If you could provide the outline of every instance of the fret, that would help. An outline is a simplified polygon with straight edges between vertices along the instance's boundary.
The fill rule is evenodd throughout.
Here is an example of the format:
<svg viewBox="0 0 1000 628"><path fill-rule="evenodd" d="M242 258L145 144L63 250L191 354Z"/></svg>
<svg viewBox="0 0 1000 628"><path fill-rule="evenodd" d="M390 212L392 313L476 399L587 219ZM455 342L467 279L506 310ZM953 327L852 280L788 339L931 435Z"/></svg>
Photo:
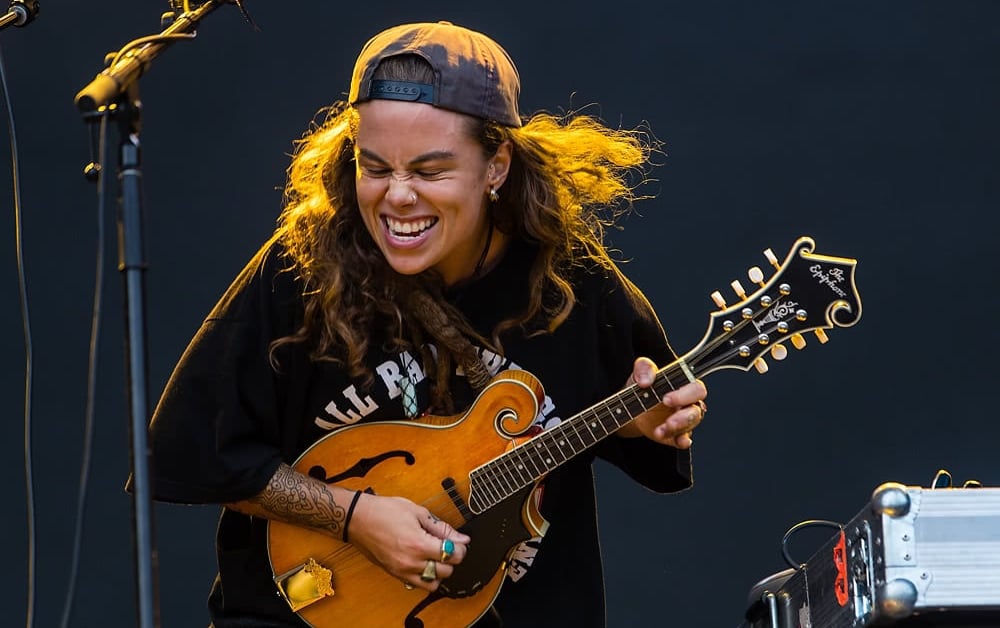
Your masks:
<svg viewBox="0 0 1000 628"><path fill-rule="evenodd" d="M536 479L541 477L548 470L539 467L537 459L529 441L520 446L521 454L533 468L532 476Z"/></svg>
<svg viewBox="0 0 1000 628"><path fill-rule="evenodd" d="M591 443L585 439L585 434L581 432L582 426L581 425L582 421L578 418L563 422L562 426L565 426L564 430L568 433L566 438L575 454L586 449ZM572 444L575 437L578 447Z"/></svg>
<svg viewBox="0 0 1000 628"><path fill-rule="evenodd" d="M655 379L652 387L660 398L669 392L689 383L690 380L683 370L676 366L664 368Z"/></svg>
<svg viewBox="0 0 1000 628"><path fill-rule="evenodd" d="M494 467L494 476L497 480L497 485L501 492L503 498L513 494L512 486L510 482L509 466L507 468L506 459L502 456L491 465Z"/></svg>
<svg viewBox="0 0 1000 628"><path fill-rule="evenodd" d="M495 502L488 497L483 489L482 474L474 473L472 479L470 486L470 507L476 512L480 512L492 506Z"/></svg>
<svg viewBox="0 0 1000 628"><path fill-rule="evenodd" d="M656 395L647 388L643 388L633 385L629 390L634 396L643 411L648 410L658 404L660 400ZM632 412L633 418L642 412Z"/></svg>
<svg viewBox="0 0 1000 628"><path fill-rule="evenodd" d="M564 421L558 425L520 444L479 469L472 476L472 496L469 501L481 510L492 506L541 478L570 459L609 436L640 414L656 406L664 394L688 382L681 370L675 367L657 372L651 388L644 388L634 385Z"/></svg>
<svg viewBox="0 0 1000 628"><path fill-rule="evenodd" d="M619 394L609 400L603 404L605 410L608 416L613 422L615 429L619 428L633 418L636 414L626 403L625 399ZM611 402L615 402L613 406Z"/></svg>
<svg viewBox="0 0 1000 628"><path fill-rule="evenodd" d="M524 459L523 452L521 447L516 447L504 455L504 457L510 457L514 464L515 469L518 471L520 481L519 483L522 487L528 484L533 478L530 471L527 467Z"/></svg>
<svg viewBox="0 0 1000 628"><path fill-rule="evenodd" d="M579 423L586 429L589 436L588 442L591 444L595 443L599 440L597 435L595 433L593 427L596 427L596 424L592 426L593 420L586 416L588 414L592 414L595 412L591 409L582 414L581 412Z"/></svg>
<svg viewBox="0 0 1000 628"><path fill-rule="evenodd" d="M500 502L500 495L493 481L492 474L489 472L492 471L492 464L488 464L483 467L484 472L481 477L485 496L489 499L491 505Z"/></svg>
<svg viewBox="0 0 1000 628"><path fill-rule="evenodd" d="M531 441L534 445L536 451L542 456L540 460L545 466L546 472L547 472L556 467L558 464L553 457L546 444L545 439L545 432L537 436ZM545 453L542 453L543 448Z"/></svg>
<svg viewBox="0 0 1000 628"><path fill-rule="evenodd" d="M564 422L553 429L557 432L556 437L558 438L557 445L562 452L568 447L571 453L565 457L570 458L576 455L579 451L572 445L572 431L573 427L571 423Z"/></svg>

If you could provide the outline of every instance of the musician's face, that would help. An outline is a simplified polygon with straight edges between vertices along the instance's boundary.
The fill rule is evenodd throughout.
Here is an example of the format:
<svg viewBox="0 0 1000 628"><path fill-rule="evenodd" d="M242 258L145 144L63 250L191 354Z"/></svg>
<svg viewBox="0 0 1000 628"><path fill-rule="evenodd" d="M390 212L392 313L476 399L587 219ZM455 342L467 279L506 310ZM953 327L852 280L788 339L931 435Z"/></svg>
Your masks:
<svg viewBox="0 0 1000 628"><path fill-rule="evenodd" d="M486 245L488 225L488 193L491 186L499 187L505 179L510 160L510 145L506 142L493 157L484 156L482 147L470 134L470 117L426 104L387 100L373 100L358 105L359 118L355 150L357 198L366 227L391 266L399 273L410 275L433 269L450 285L472 275Z"/></svg>

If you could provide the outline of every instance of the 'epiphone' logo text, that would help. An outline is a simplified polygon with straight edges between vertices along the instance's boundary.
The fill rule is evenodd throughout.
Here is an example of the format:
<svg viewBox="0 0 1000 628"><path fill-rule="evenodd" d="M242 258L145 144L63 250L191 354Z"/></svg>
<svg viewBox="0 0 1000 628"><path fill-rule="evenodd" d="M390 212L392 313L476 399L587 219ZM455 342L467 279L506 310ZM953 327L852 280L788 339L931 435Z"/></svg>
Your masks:
<svg viewBox="0 0 1000 628"><path fill-rule="evenodd" d="M837 285L845 281L843 270L839 268L835 268L825 271L821 265L817 264L810 267L810 271L813 277L817 279L819 284L828 286L834 293L841 297L846 297L846 292Z"/></svg>

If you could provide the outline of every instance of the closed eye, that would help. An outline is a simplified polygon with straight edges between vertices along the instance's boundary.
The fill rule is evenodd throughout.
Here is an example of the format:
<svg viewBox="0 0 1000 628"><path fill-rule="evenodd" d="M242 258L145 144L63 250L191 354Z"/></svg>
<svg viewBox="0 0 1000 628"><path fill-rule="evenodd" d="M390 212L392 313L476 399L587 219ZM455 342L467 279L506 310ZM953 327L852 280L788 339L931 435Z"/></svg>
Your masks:
<svg viewBox="0 0 1000 628"><path fill-rule="evenodd" d="M433 169L421 169L416 171L417 175L423 178L435 178L440 176L445 173L445 169L441 168L437 168Z"/></svg>
<svg viewBox="0 0 1000 628"><path fill-rule="evenodd" d="M391 174L391 170L387 168L374 167L368 166L361 166L362 173L367 176L377 178L383 178L388 176Z"/></svg>

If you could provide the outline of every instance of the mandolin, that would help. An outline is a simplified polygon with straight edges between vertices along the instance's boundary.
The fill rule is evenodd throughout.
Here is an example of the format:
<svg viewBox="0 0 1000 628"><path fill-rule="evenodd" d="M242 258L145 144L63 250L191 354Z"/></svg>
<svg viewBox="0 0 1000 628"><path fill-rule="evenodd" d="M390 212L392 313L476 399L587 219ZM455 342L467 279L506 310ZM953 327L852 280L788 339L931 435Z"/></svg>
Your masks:
<svg viewBox="0 0 1000 628"><path fill-rule="evenodd" d="M764 353L783 360L786 342L800 349L805 345L804 333L813 332L824 343L827 329L853 326L861 317L861 303L854 279L857 260L816 254L814 240L802 236L781 263L769 249L764 253L776 271L768 280L757 266L747 273L758 288L748 295L737 281L731 285L741 300L728 307L718 291L711 296L720 310L711 313L707 332L695 347L657 372L652 387L630 386L535 436L525 437L545 397L541 383L527 371L509 370L497 374L465 413L452 417L427 416L411 421L389 421L343 427L313 444L293 465L297 471L342 487L376 494L406 497L475 539L474 547L436 591L409 590L349 544L310 530L275 521L268 523L268 554L278 592L305 622L314 627L404 628L469 626L487 611L502 587L509 557L520 542L545 533L547 525L537 509L536 486L550 472L602 440L654 405L669 391L720 369L765 370Z"/></svg>

